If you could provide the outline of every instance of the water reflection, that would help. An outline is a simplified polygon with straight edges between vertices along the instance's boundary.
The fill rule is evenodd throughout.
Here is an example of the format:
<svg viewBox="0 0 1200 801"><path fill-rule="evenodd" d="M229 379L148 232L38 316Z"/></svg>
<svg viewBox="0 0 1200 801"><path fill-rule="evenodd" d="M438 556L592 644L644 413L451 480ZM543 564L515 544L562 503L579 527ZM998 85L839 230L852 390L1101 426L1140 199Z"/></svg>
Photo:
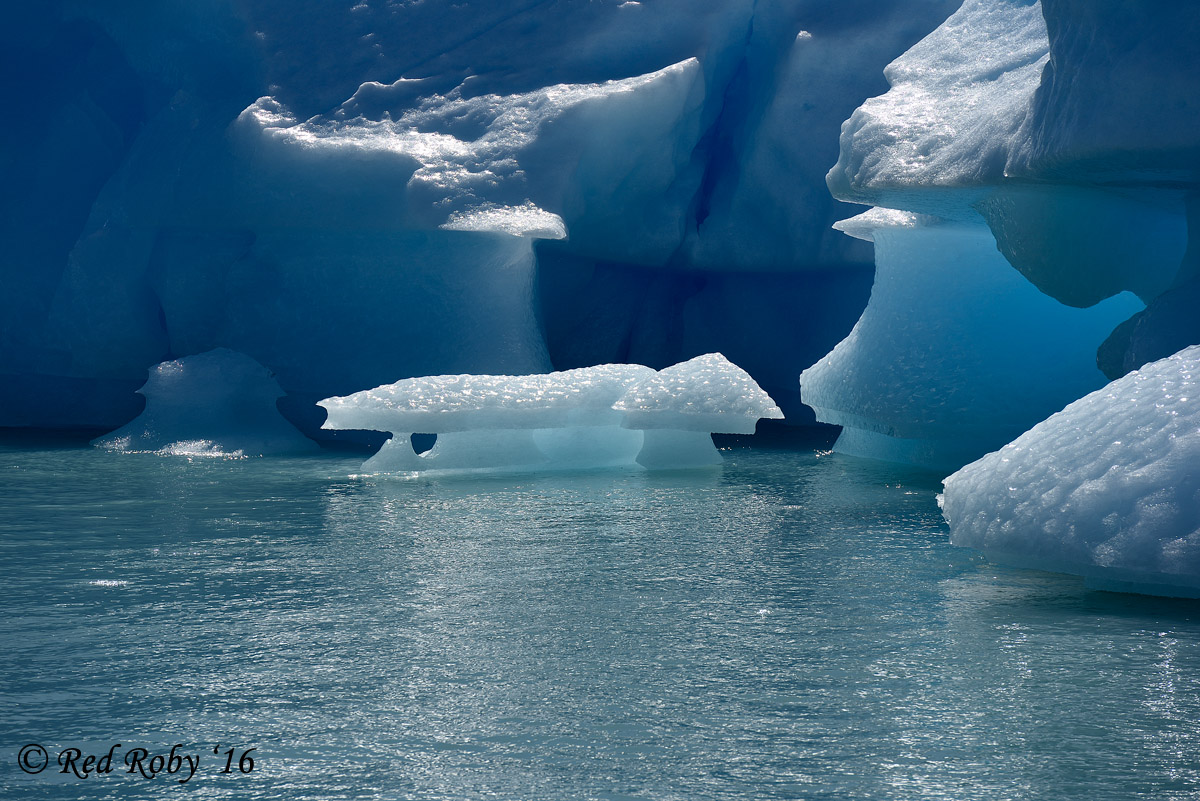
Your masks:
<svg viewBox="0 0 1200 801"><path fill-rule="evenodd" d="M717 688L754 677L754 638L763 625L759 610L772 604L763 584L749 578L780 521L775 504L745 486L730 486L719 470L667 475L612 471L569 475L418 481L363 480L355 496L328 497L329 528L343 539L368 530L395 543L404 556L413 650L387 688L393 730L407 733L400 747L410 756L413 786L434 795L451 790L446 777L484 786L521 777L522 792L554 795L580 782L624 775L644 784L646 770L664 762L687 774L703 763L687 740L730 715Z"/></svg>
<svg viewBox="0 0 1200 801"><path fill-rule="evenodd" d="M1040 786L1057 786L1072 794L1107 796L1115 786L1160 797L1194 794L1200 787L1196 744L1200 744L1200 651L1197 647L1197 612L1200 608L1194 601L1147 598L1089 591L1080 578L998 568L981 563L976 569L942 582L948 629L970 650L986 680L984 701L1019 744L1028 774L1040 777ZM980 707L979 699L966 699Z"/></svg>

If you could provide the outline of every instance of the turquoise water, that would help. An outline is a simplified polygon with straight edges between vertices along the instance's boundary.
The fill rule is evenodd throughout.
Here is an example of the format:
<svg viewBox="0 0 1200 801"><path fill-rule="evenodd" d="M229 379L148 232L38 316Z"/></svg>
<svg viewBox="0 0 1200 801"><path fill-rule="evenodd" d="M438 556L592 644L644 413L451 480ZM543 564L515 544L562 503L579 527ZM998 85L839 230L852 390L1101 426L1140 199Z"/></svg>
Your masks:
<svg viewBox="0 0 1200 801"><path fill-rule="evenodd" d="M1091 592L1075 579L997 568L951 546L936 506L937 477L813 451L730 450L722 469L689 473L610 472L423 480L354 477L360 458L197 460L103 453L86 448L0 448L0 554L4 588L0 621L0 798L485 799L1047 799L1200 798L1200 603ZM192 780L126 773L121 757L136 746L161 754L177 743L200 760ZM114 772L84 779L58 773L57 754L70 747L101 755L118 742ZM18 769L18 751L29 743L44 746L52 765L34 776ZM255 768L241 774L236 762L249 747Z"/></svg>

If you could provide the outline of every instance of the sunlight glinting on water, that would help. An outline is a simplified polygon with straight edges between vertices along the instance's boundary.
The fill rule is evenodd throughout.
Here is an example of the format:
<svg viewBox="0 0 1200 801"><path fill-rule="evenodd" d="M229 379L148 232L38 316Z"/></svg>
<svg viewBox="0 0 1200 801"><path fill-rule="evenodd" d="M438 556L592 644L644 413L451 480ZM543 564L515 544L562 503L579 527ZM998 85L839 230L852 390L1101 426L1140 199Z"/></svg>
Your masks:
<svg viewBox="0 0 1200 801"><path fill-rule="evenodd" d="M201 798L646 799L883 798L1190 798L1200 793L1200 627L1196 603L1093 592L1072 578L995 567L949 544L936 504L937 477L838 456L808 452L732 450L721 469L656 474L630 470L405 480L355 475L358 461L339 457L194 461L87 449L7 449L2 454L0 538L6 589L0 626L5 742L105 748L114 743L191 744L208 759L188 787ZM0 794L36 798L75 798L79 779L21 774L10 759L0 765ZM166 796L169 782L114 774L87 780L103 792ZM252 775L217 773L217 747L257 747Z"/></svg>

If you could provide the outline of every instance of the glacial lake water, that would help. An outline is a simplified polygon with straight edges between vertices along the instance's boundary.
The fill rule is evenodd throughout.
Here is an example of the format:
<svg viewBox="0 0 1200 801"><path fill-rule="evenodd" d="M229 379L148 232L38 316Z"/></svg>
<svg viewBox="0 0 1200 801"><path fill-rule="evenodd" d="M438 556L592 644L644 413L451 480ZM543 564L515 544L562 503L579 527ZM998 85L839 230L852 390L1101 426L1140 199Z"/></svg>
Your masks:
<svg viewBox="0 0 1200 801"><path fill-rule="evenodd" d="M0 798L385 799L988 799L1200 799L1200 603L1094 592L1069 577L999 568L950 545L935 502L940 477L801 448L728 450L720 469L675 473L597 472L408 480L355 476L361 456L224 460L107 454L88 447L0 445L0 679ZM126 754L145 747L139 770L174 746L198 759L195 775L128 773ZM103 757L117 742L110 774L62 775L57 759L66 748ZM237 768L248 748L253 770Z"/></svg>

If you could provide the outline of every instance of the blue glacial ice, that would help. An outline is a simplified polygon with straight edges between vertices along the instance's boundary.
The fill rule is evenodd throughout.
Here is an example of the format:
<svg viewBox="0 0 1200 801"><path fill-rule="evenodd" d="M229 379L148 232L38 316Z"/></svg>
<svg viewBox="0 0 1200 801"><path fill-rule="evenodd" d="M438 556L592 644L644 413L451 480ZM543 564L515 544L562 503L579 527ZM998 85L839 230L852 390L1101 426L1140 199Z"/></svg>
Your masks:
<svg viewBox="0 0 1200 801"><path fill-rule="evenodd" d="M642 361L660 368L711 350L726 352L778 393L786 409L801 412L794 377L848 331L865 302L870 249L828 228L846 210L822 186L842 118L882 86L881 67L949 15L955 0L857 2L839 9L822 2L559 2L294 4L260 0L158 6L133 14L122 5L50 1L8 9L0 39L7 50L5 92L29 113L1 134L6 152L23 154L2 166L11 207L0 221L0 240L9 256L0 267L0 418L10 426L116 426L137 415L136 388L151 365L224 346L247 354L276 373L289 415L313 428L314 401L407 376L456 373L529 373L608 362ZM598 301L595 284L622 274L633 287Z"/></svg>
<svg viewBox="0 0 1200 801"><path fill-rule="evenodd" d="M1129 374L1071 404L1000 449L946 477L942 505L954 544L975 548L999 563L1082 575L1101 588L1200 598L1200 346L1194 346Z"/></svg>
<svg viewBox="0 0 1200 801"><path fill-rule="evenodd" d="M233 458L311 452L317 449L316 443L305 437L279 413L275 401L284 395L273 376L261 365L246 355L226 349L217 349L202 354L162 363L151 369L146 383L138 392L147 398L145 410L127 425L95 441L95 445L112 451L195 457L200 456Z"/></svg>
<svg viewBox="0 0 1200 801"><path fill-rule="evenodd" d="M1200 18L1194 7L1143 3L1006 0L967 0L944 24L886 68L891 90L864 103L843 126L840 159L826 179L835 197L877 207L835 227L875 242L877 274L868 308L848 338L801 376L802 395L821 419L845 425L838 450L951 470L992 450L945 480L944 510L955 543L978 548L997 562L1081 574L1097 586L1170 595L1200 594L1200 512L1193 466L1197 460L1196 347L1200 340L1200 252L1196 251L1200 157L1195 90L1200 58L1193 44Z"/></svg>
<svg viewBox="0 0 1200 801"><path fill-rule="evenodd" d="M839 160L826 177L830 190L839 199L873 205L878 211L835 226L854 236L874 240L877 274L868 308L848 338L801 376L801 398L824 420L846 426L836 448L845 452L950 470L999 446L1064 404L1133 368L1200 340L1200 317L1187 313L1199 291L1196 254L1189 250L1197 144L1190 110L1175 116L1153 99L1163 79L1162 102L1176 105L1194 87L1196 59L1177 31L1200 25L1197 13L1102 3L1099 11L1080 3L1019 0L967 0L945 23L886 67L890 90L862 104L842 127ZM1163 125L1107 124L1112 86L1103 76L1111 67L1121 91L1115 103ZM1165 47L1191 68L1162 55Z"/></svg>
<svg viewBox="0 0 1200 801"><path fill-rule="evenodd" d="M1070 308L1040 292L1005 261L986 226L877 208L837 225L846 232L875 242L876 278L868 306L850 334L827 355L800 375L802 397L822 421L845 427L834 448L844 453L951 470L1003 445L1065 404L1103 385L1105 378L1095 364L1096 347L1114 327L1143 307L1129 292L1088 309Z"/></svg>
<svg viewBox="0 0 1200 801"><path fill-rule="evenodd" d="M1070 402L1112 380L1200 341L1200 104L1195 103L1200 14L1193 5L1105 0L858 0L836 4L818 0L463 2L301 4L256 0L161 4L133 15L121 5L52 0L5 11L5 97L25 114L3 132L6 213L0 216L0 425L115 428L137 417L146 369L227 347L269 369L285 397L267 402L314 437L323 418L317 403L411 376L552 374L599 365L640 363L659 369L717 350L746 369L793 423L815 417L844 426L838 450L951 470L1004 444ZM594 425L443 430L434 451L422 456L399 441L427 424L397 423L378 464L510 465L514 460L652 464L712 460L709 426L681 427L670 405L621 408L622 396L643 378L597 408L619 416Z"/></svg>
<svg viewBox="0 0 1200 801"><path fill-rule="evenodd" d="M782 412L748 374L718 354L707 354L658 372L640 365L613 364L526 376L452 375L412 378L345 396L319 401L328 413L325 428L387 431L393 435L363 467L366 472L420 473L442 471L561 469L640 465L649 469L708 466L721 463L709 433L753 433L758 419L782 419ZM412 434L437 434L435 445L423 454L415 452Z"/></svg>

